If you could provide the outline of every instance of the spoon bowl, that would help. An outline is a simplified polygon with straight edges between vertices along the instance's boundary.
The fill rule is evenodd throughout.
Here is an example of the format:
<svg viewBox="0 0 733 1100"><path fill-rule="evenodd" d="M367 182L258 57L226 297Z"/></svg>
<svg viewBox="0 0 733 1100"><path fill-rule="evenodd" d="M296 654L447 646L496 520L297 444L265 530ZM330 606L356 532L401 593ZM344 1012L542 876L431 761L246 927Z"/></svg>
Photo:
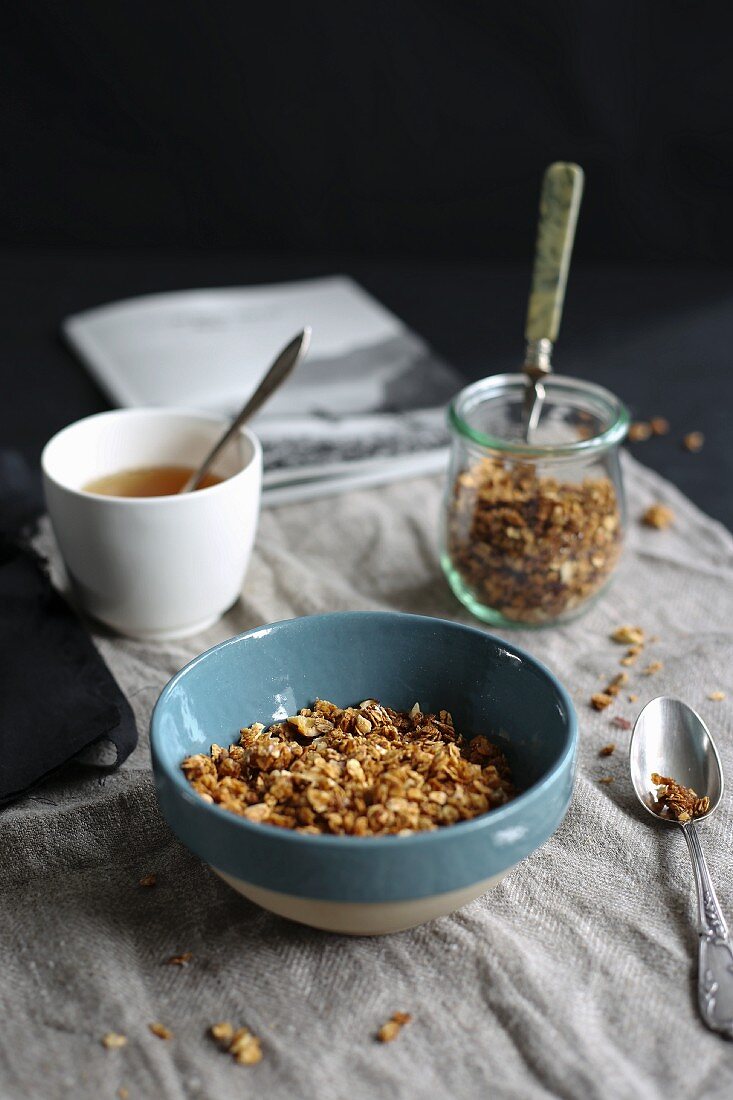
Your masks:
<svg viewBox="0 0 733 1100"><path fill-rule="evenodd" d="M656 794L651 778L652 772L674 778L678 783L691 788L701 797L709 797L710 805L706 813L695 818L699 822L710 816L719 804L724 791L723 771L718 753L707 726L695 711L682 701L668 696L659 696L646 705L637 719L631 739L629 754L629 762L632 782L637 796L644 807L656 820L675 825L676 821L672 818L661 817L654 809Z"/></svg>

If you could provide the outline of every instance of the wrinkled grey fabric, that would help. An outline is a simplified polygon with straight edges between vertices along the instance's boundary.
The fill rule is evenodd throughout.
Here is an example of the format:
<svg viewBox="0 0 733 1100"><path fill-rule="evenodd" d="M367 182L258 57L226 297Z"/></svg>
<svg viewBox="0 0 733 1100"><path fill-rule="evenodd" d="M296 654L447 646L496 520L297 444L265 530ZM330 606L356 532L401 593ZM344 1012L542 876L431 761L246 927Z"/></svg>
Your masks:
<svg viewBox="0 0 733 1100"><path fill-rule="evenodd" d="M634 668L628 690L640 694L634 705L623 694L611 712L632 719L645 701L662 691L678 694L699 710L714 733L728 776L733 775L733 538L665 482L630 459L625 462L631 519L629 546L615 584L583 619L558 629L510 634L558 673L575 698L582 730L575 801L557 834L490 893L458 912L413 931L374 940L337 937L282 921L238 897L174 839L157 812L148 757L147 722L160 687L195 653L254 624L325 610L391 608L468 621L442 581L436 554L440 482L429 478L264 513L241 603L207 634L163 647L98 635L98 646L133 704L140 730L140 746L119 771L105 777L79 765L4 812L0 820L0 1010L0 1098L114 1097L121 1087L135 1098L243 1097L379 1100L385 1097L523 1098L730 1097L733 1093L733 1045L703 1029L696 1009L692 879L682 835L644 820L625 773L628 733L611 727L609 712L593 712L587 701L617 669L621 652L607 637L615 625L638 622L660 639L644 655L664 662L664 670L646 679ZM723 907L733 917L733 796L700 830ZM205 1036L208 1025L222 1019L250 1026L263 1040L265 1059L255 1068L238 1066ZM667 532L642 528L637 521L644 506L656 500L671 504L678 518ZM375 1043L374 1030L397 1009L415 1017L392 1045ZM110 1029L129 1036L125 1049L106 1052L99 1040ZM171 953L194 952L187 968L164 965ZM176 1034L165 1043L147 1031L158 1020ZM158 886L143 890L137 882L148 871L158 874ZM615 755L601 760L597 750L611 739L619 745ZM724 703L706 698L716 689L729 693Z"/></svg>

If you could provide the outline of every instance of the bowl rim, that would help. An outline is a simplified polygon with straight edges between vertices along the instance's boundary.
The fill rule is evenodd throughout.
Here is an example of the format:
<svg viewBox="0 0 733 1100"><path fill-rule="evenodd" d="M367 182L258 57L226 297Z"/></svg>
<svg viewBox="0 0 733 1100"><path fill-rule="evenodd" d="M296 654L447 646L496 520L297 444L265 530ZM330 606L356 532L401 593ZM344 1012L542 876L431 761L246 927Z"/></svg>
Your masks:
<svg viewBox="0 0 733 1100"><path fill-rule="evenodd" d="M267 837L282 843L354 851L355 843L359 850L401 849L426 844L434 844L500 824L508 817L513 817L529 797L534 799L552 784L568 766L572 767L578 745L578 723L576 711L569 693L551 671L526 650L487 631L452 620L403 612L379 610L375 611L341 611L291 617L250 629L218 643L194 657L167 682L157 699L150 718L150 748L154 771L161 771L189 805L206 814L214 814L216 818L259 838ZM327 620L339 617L398 619L406 622L431 623L469 633L495 643L501 648L526 662L548 680L560 698L568 719L565 745L555 763L533 784L510 801L470 820L457 822L447 827L421 831L405 836L394 835L357 837L326 834L306 834L260 822L254 822L212 803L205 802L192 788L178 766L172 767L161 756L158 743L161 737L159 722L167 698L190 671L214 653L248 638L256 638L304 620Z"/></svg>

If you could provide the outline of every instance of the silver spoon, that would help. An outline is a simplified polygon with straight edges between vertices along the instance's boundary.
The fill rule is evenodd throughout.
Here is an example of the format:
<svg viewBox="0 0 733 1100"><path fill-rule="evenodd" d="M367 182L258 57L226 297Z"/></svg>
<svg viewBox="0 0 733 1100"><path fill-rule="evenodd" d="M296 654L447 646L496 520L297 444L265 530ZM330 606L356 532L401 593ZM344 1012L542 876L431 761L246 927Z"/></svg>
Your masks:
<svg viewBox="0 0 733 1100"><path fill-rule="evenodd" d="M552 371L551 355L559 330L566 286L584 180L583 170L577 164L558 162L546 168L542 184L533 273L525 326L526 353L523 369L527 379L523 408L525 439L529 443L531 434L537 427L546 394L542 379Z"/></svg>
<svg viewBox="0 0 733 1100"><path fill-rule="evenodd" d="M195 490L210 467L223 450L236 435L243 424L253 416L290 374L307 353L312 329L307 325L290 343L282 349L255 390L231 425L180 489L178 493L187 493Z"/></svg>
<svg viewBox="0 0 733 1100"><path fill-rule="evenodd" d="M696 712L679 700L662 695L653 700L643 709L636 722L631 739L629 760L632 783L640 802L656 821L680 827L686 840L692 864L697 894L699 946L698 1000L703 1020L711 1029L733 1039L733 951L726 922L721 911L699 840L697 825L715 811L723 796L724 782L720 758L708 729ZM711 805L706 813L684 823L662 817L654 809L655 789L650 777L653 772L672 778L682 785L692 787L699 797L708 796Z"/></svg>

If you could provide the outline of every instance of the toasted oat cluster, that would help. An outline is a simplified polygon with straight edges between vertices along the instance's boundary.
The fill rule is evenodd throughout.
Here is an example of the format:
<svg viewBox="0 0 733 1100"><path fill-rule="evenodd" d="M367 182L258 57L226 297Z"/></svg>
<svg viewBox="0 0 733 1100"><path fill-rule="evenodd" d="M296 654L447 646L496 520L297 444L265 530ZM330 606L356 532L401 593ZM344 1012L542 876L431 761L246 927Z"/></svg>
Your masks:
<svg viewBox="0 0 733 1100"><path fill-rule="evenodd" d="M669 507L660 503L656 503L649 506L642 515L642 523L647 526L657 529L663 530L673 524L675 517L673 510Z"/></svg>
<svg viewBox="0 0 733 1100"><path fill-rule="evenodd" d="M212 744L210 755L198 754L182 762L183 773L202 798L249 819L305 833L363 836L403 834L445 826L475 817L508 801L515 793L505 756L481 734L466 742L455 730L450 713L423 714L416 703L410 712L396 712L372 699L345 710L325 700L317 700L314 706L267 728L258 722L242 730L239 744L226 749Z"/></svg>
<svg viewBox="0 0 733 1100"><path fill-rule="evenodd" d="M214 1040L219 1044L221 1049L231 1055L237 1063L247 1065L254 1065L261 1062L263 1055L260 1038L255 1035L246 1027L236 1029L227 1020L210 1026L209 1033Z"/></svg>
<svg viewBox="0 0 733 1100"><path fill-rule="evenodd" d="M606 477L588 478L581 482L562 482L552 477L541 476L527 464L510 465L494 459L483 459L459 475L454 486L448 526L448 549L452 564L479 602L518 622L539 623L571 612L602 587L617 564L621 549L622 525L618 499L612 481Z"/></svg>
<svg viewBox="0 0 733 1100"><path fill-rule="evenodd" d="M653 808L658 815L665 817L674 816L679 822L683 823L708 812L710 806L709 797L699 797L693 789L681 785L671 778L652 773L651 779L656 788L657 801Z"/></svg>
<svg viewBox="0 0 733 1100"><path fill-rule="evenodd" d="M389 1020L380 1027L377 1033L377 1038L380 1042L385 1043L394 1041L398 1036L405 1025L411 1022L412 1018L411 1014L399 1011L392 1014Z"/></svg>
<svg viewBox="0 0 733 1100"><path fill-rule="evenodd" d="M108 1032L102 1037L101 1042L104 1047L109 1050L118 1049L127 1045L128 1040L126 1036L120 1033L114 1032Z"/></svg>
<svg viewBox="0 0 733 1100"><path fill-rule="evenodd" d="M698 453L704 447L705 438L702 432L698 431L693 431L685 435L682 442L685 449L691 453Z"/></svg>

